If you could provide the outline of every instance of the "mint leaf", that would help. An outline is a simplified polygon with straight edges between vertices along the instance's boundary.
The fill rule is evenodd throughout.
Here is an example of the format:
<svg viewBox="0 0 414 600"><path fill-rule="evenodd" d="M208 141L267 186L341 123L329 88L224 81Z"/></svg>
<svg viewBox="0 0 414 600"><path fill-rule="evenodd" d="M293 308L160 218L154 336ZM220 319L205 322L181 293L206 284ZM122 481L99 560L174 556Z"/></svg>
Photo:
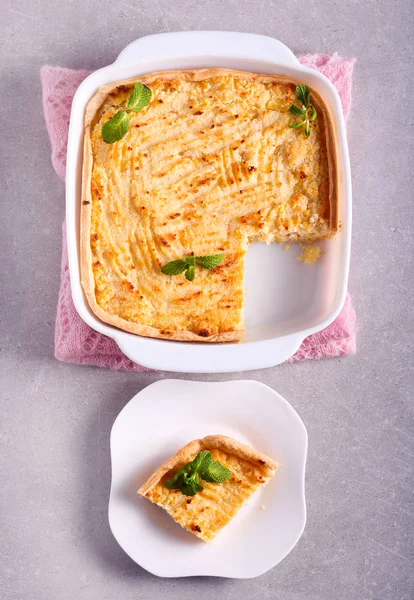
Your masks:
<svg viewBox="0 0 414 600"><path fill-rule="evenodd" d="M201 476L205 481L213 483L222 483L226 481L231 478L232 472L227 468L215 460L211 460L206 469L201 472Z"/></svg>
<svg viewBox="0 0 414 600"><path fill-rule="evenodd" d="M201 256L196 256L195 259L196 264L204 268L208 269L212 269L218 266L222 261L224 257L224 254L215 254L217 255Z"/></svg>
<svg viewBox="0 0 414 600"><path fill-rule="evenodd" d="M179 259L167 263L161 268L162 273L169 275L177 275L187 270L188 264L187 259Z"/></svg>
<svg viewBox="0 0 414 600"><path fill-rule="evenodd" d="M309 119L306 123L305 128L305 136L308 137L309 137L310 133L310 126Z"/></svg>
<svg viewBox="0 0 414 600"><path fill-rule="evenodd" d="M125 136L129 129L130 123L130 117L126 111L119 111L109 120L103 125L101 132L103 140L107 143L111 144L121 139Z"/></svg>
<svg viewBox="0 0 414 600"><path fill-rule="evenodd" d="M165 482L164 486L170 490L178 490L181 488L183 477L186 473L191 473L193 469L192 468L191 463L187 463L186 465L182 466L172 478Z"/></svg>
<svg viewBox="0 0 414 600"><path fill-rule="evenodd" d="M312 112L311 113L310 121L314 121L317 117L317 112L314 106L312 104L310 107Z"/></svg>
<svg viewBox="0 0 414 600"><path fill-rule="evenodd" d="M296 116L300 117L305 115L306 113L306 109L302 109L298 107L295 105L291 105L289 109L289 112L295 116Z"/></svg>
<svg viewBox="0 0 414 600"><path fill-rule="evenodd" d="M164 485L169 489L173 490L174 489L180 489L180 481L181 475L178 471L177 474L172 478L166 481Z"/></svg>
<svg viewBox="0 0 414 600"><path fill-rule="evenodd" d="M199 452L195 458L189 465L197 471L201 473L206 469L212 460L212 456L210 451L205 450Z"/></svg>
<svg viewBox="0 0 414 600"><path fill-rule="evenodd" d="M192 463L183 466L175 475L174 477L166 481L164 485L169 489L179 489L184 495L193 496L198 492L204 489L200 482L199 476L196 469L193 468Z"/></svg>
<svg viewBox="0 0 414 600"><path fill-rule="evenodd" d="M304 84L299 84L296 88L296 97L301 104L308 108L310 104L310 90L308 86Z"/></svg>
<svg viewBox="0 0 414 600"><path fill-rule="evenodd" d="M190 265L187 269L185 273L185 276L187 280L191 282L194 280L195 274L195 266Z"/></svg>
<svg viewBox="0 0 414 600"><path fill-rule="evenodd" d="M130 110L134 112L139 112L149 104L151 100L152 94L151 89L145 85L140 82L137 82L134 87L131 95L128 102L127 107Z"/></svg>
<svg viewBox="0 0 414 600"><path fill-rule="evenodd" d="M169 489L180 489L183 475L191 471L191 463L188 463L179 469L175 475L170 479L165 482L165 486Z"/></svg>
<svg viewBox="0 0 414 600"><path fill-rule="evenodd" d="M190 474L184 473L182 477L182 484L180 489L183 494L187 496L193 496L204 489L202 485L200 484L200 480L199 476L197 472Z"/></svg>
<svg viewBox="0 0 414 600"><path fill-rule="evenodd" d="M289 127L294 129L298 128L302 126L307 122L305 121L299 121L301 122L297 122L293 124L289 125Z"/></svg>

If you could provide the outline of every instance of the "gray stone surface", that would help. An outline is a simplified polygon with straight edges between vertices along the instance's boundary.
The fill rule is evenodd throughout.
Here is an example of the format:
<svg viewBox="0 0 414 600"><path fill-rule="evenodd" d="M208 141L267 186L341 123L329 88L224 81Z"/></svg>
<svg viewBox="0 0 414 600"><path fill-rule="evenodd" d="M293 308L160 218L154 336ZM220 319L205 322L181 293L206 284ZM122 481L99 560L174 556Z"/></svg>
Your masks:
<svg viewBox="0 0 414 600"><path fill-rule="evenodd" d="M66 1L20 0L1 3L1 179L2 183L1 258L1 474L0 596L5 600L191 599L354 600L408 600L414 596L413 495L413 459L414 455L412 343L413 247L413 178L409 163L413 153L413 85L412 81L413 7L409 2L381 0L330 1L216 0L205 2L77 0ZM39 69L44 63L93 69L109 64L129 41L149 33L203 28L258 32L280 38L297 53L327 52L357 57L353 108L348 128L354 183L354 232L350 287L359 318L358 352L355 357L278 367L246 375L274 387L294 405L308 427L310 444L307 474L308 526L296 549L275 569L258 579L246 581L206 579L163 580L146 573L125 555L111 535L106 517L110 478L109 433L117 413L138 390L169 373L119 373L58 363L53 356L53 337L64 210L64 188L51 167L49 145L42 114ZM196 377L208 381L241 377L236 375Z"/></svg>

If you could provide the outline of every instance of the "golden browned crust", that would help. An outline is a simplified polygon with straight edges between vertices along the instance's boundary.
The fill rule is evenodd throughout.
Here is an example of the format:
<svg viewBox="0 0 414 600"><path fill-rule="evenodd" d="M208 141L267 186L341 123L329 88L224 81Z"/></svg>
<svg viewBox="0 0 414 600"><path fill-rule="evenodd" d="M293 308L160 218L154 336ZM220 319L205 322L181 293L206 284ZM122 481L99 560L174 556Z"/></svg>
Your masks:
<svg viewBox="0 0 414 600"><path fill-rule="evenodd" d="M152 476L140 487L137 493L144 496L170 471L174 469L177 465L185 464L194 458L200 451L218 449L233 455L239 458L252 463L266 471L266 476L272 477L278 467L278 463L266 455L227 436L217 435L212 435L201 439L192 441L181 449L156 470Z"/></svg>
<svg viewBox="0 0 414 600"><path fill-rule="evenodd" d="M157 327L127 319L107 311L97 302L91 243L92 196L91 192L92 174L94 161L91 132L95 124L99 119L101 109L110 93L125 86L131 86L137 79L137 77L102 86L87 106L85 117L85 129L81 216L81 279L87 300L92 310L102 321L126 331L143 336L183 341L214 342L237 342L244 338L244 332L239 324L226 331L211 331L207 324L196 331L171 327ZM193 71L174 71L150 74L138 79L149 86L153 82L164 80L202 81L206 79L228 75L262 83L280 82L285 83L298 83L279 76L261 75L224 69L204 69ZM333 140L333 130L328 112L322 100L312 91L313 101L324 118L329 172L329 230L324 237L334 234L337 229L337 191L336 170ZM311 241L313 236L302 240ZM249 220L242 221L249 226Z"/></svg>

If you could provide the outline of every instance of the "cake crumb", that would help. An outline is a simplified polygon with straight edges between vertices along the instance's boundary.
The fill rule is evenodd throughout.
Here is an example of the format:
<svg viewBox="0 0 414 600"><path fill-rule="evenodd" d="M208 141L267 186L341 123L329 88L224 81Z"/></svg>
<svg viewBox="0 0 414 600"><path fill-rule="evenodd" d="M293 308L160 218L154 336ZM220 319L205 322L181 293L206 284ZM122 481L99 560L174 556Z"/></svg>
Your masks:
<svg viewBox="0 0 414 600"><path fill-rule="evenodd" d="M286 244L284 248L285 253L286 252L290 251L291 248L289 244Z"/></svg>
<svg viewBox="0 0 414 600"><path fill-rule="evenodd" d="M266 507L263 505L261 505L260 508L260 510L266 510Z"/></svg>
<svg viewBox="0 0 414 600"><path fill-rule="evenodd" d="M322 251L319 246L308 246L300 245L303 251L301 255L297 257L297 260L301 261L307 264L312 264L317 262L321 255Z"/></svg>

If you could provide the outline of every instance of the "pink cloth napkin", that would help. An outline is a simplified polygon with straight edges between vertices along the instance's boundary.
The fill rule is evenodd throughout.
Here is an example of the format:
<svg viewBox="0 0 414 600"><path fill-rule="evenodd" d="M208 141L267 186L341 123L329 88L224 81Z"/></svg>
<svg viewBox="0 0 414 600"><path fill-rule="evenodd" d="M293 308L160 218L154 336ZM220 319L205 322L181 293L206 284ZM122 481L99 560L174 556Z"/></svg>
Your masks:
<svg viewBox="0 0 414 600"><path fill-rule="evenodd" d="M59 360L79 364L95 365L116 370L141 371L146 369L128 359L120 350L114 341L93 330L80 318L74 306L71 295L67 253L65 224L64 223L61 275L61 285L58 303L55 333L55 355ZM74 70L57 67L46 66L41 69L44 114L52 148L52 163L58 175L64 180L66 165L66 151L71 104L76 89L90 72L82 70ZM326 329L305 339L299 350L288 362L353 354L356 350L356 316L348 294L344 307L337 319ZM336 53L332 56L324 55L307 55L299 59L302 64L317 69L328 77L335 85L341 97L345 117L349 115L351 103L352 73L355 59L341 58Z"/></svg>

